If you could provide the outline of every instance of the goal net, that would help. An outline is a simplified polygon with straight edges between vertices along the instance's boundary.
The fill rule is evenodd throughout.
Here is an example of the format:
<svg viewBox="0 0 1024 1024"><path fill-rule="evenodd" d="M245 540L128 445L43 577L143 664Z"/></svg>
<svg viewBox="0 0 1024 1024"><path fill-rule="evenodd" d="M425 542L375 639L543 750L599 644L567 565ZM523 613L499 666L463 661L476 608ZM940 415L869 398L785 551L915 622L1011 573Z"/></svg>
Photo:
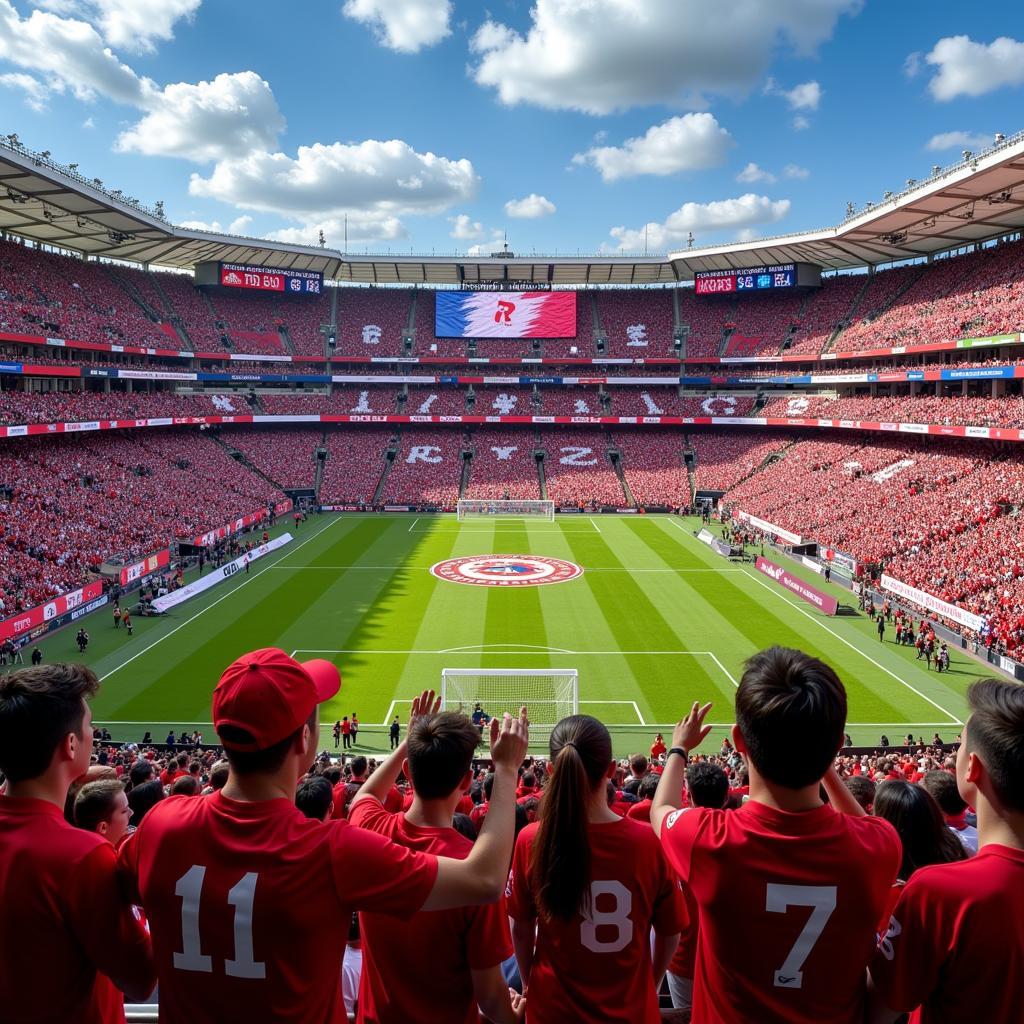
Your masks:
<svg viewBox="0 0 1024 1024"><path fill-rule="evenodd" d="M554 502L549 500L516 500L480 499L476 500L462 499L457 502L458 521L481 518L538 518L550 521L554 519Z"/></svg>
<svg viewBox="0 0 1024 1024"><path fill-rule="evenodd" d="M446 668L442 670L441 691L442 708L472 716L477 707L489 719L508 712L516 717L524 704L527 708L533 738L540 735L546 738L555 724L564 717L578 713L578 674L576 669L458 669Z"/></svg>

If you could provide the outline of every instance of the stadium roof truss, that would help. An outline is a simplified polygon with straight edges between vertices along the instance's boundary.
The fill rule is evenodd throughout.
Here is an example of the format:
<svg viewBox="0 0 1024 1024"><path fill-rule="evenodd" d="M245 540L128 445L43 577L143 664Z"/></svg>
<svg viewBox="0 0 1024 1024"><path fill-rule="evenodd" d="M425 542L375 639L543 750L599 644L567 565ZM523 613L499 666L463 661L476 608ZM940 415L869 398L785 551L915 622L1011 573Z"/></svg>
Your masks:
<svg viewBox="0 0 1024 1024"><path fill-rule="evenodd" d="M0 138L0 229L41 243L105 258L186 269L205 261L254 264L279 269L322 271L326 279L355 284L460 286L507 281L543 286L652 285L692 280L695 272L804 261L837 270L902 261L951 250L1024 229L1024 131L921 182L849 216L836 227L735 244L695 247L665 256L600 255L452 256L344 253L327 247L293 245L176 227L155 211L128 197L51 160L48 153L33 153L8 137Z"/></svg>

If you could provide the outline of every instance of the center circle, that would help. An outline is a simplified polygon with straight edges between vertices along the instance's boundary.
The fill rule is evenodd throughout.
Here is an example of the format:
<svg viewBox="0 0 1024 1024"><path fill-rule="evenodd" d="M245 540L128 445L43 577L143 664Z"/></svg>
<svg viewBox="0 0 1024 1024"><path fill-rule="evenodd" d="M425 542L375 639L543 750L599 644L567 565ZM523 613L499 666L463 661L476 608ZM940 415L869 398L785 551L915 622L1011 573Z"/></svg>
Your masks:
<svg viewBox="0 0 1024 1024"><path fill-rule="evenodd" d="M583 574L583 567L562 559L530 555L497 555L493 554L452 558L437 563L430 568L431 575L449 582L479 586L515 587L543 585L566 582L577 578Z"/></svg>

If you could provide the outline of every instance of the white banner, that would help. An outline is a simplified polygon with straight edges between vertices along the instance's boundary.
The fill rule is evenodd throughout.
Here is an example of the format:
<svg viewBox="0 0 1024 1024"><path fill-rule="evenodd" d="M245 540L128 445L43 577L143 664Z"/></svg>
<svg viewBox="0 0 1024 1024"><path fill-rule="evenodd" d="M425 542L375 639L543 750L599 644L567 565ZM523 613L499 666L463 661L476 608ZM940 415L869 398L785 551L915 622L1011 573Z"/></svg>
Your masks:
<svg viewBox="0 0 1024 1024"><path fill-rule="evenodd" d="M264 544L260 545L243 555L188 584L161 597L154 599L153 606L157 611L163 613L212 588L244 570L247 561L254 561L289 543L293 538L290 533L285 533Z"/></svg>
<svg viewBox="0 0 1024 1024"><path fill-rule="evenodd" d="M715 537L706 529L701 529L697 536L698 540L710 546Z"/></svg>
<svg viewBox="0 0 1024 1024"><path fill-rule="evenodd" d="M884 574L881 578L881 587L919 606L935 612L960 624L976 632L980 631L984 622L983 618Z"/></svg>
<svg viewBox="0 0 1024 1024"><path fill-rule="evenodd" d="M782 539L793 545L797 545L802 542L800 536L742 511L738 513L740 519L765 532L769 533Z"/></svg>
<svg viewBox="0 0 1024 1024"><path fill-rule="evenodd" d="M820 563L806 556L802 556L801 559L803 565L816 573L821 574L823 570Z"/></svg>

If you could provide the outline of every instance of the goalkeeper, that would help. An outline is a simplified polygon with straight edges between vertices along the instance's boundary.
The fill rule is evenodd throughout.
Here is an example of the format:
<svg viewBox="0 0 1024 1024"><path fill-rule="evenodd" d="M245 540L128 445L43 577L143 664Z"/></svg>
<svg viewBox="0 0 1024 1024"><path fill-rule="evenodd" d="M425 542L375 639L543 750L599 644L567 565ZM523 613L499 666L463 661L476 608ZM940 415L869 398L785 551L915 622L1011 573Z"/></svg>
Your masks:
<svg viewBox="0 0 1024 1024"><path fill-rule="evenodd" d="M471 717L473 724L481 731L481 736L485 728L489 723L491 717L485 712L480 703L476 703Z"/></svg>

